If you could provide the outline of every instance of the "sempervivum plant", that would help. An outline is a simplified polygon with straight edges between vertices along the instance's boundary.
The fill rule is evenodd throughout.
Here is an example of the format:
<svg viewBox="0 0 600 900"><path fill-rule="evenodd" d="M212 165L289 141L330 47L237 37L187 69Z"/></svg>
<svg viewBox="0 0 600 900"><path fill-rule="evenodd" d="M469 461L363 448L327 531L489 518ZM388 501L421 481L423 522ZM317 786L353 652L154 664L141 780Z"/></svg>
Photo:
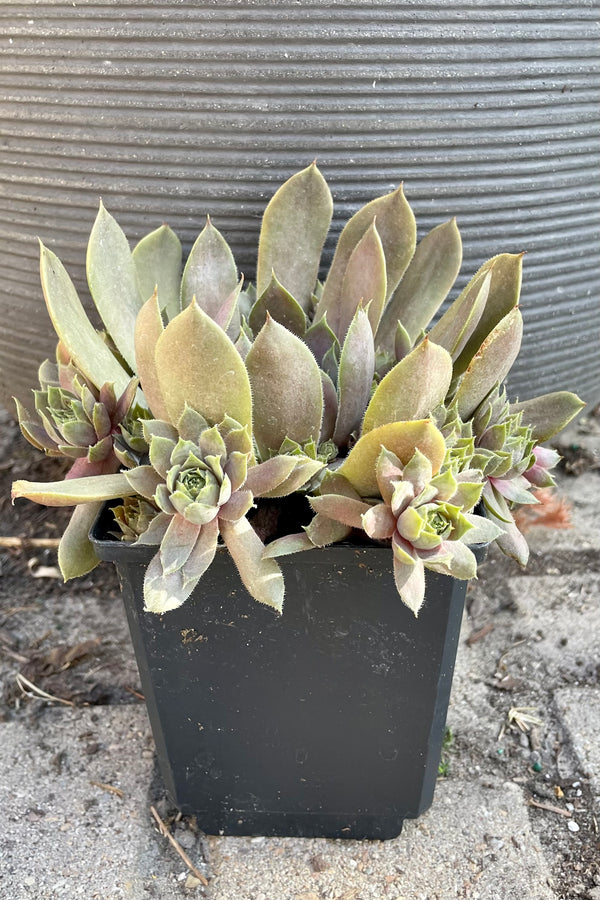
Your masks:
<svg viewBox="0 0 600 900"><path fill-rule="evenodd" d="M437 314L457 278L463 257L455 219L437 226L417 243L414 216L401 187L359 209L342 230L325 279L321 259L332 216L332 198L324 178L314 163L284 183L266 206L259 239L255 285L245 285L226 240L208 218L183 267L181 244L166 225L149 234L131 251L125 234L101 204L90 238L87 259L88 286L105 329L94 329L59 258L41 245L41 274L45 300L59 339L59 372L44 364L42 391L36 393L36 416L18 408L23 434L40 449L73 457L77 468L64 483L15 482L13 495L52 505L76 505L77 512L59 557L65 578L88 571L96 561L86 536L92 514L103 500L114 500L115 526L125 540L158 546L145 579L146 608L163 613L185 601L212 560L219 540L225 543L249 592L257 599L281 611L284 583L275 557L355 537L388 543L398 594L416 614L423 601L426 568L464 579L475 576L476 564L470 545L492 541L524 563L527 546L512 517L515 505L535 501L535 488L549 484L556 453L539 445L557 433L583 406L567 391L510 404L501 386L519 351L523 325L518 305L523 256L504 252L485 263L441 315ZM281 528L274 507L284 517L300 505L287 497L306 494L314 518Z"/></svg>

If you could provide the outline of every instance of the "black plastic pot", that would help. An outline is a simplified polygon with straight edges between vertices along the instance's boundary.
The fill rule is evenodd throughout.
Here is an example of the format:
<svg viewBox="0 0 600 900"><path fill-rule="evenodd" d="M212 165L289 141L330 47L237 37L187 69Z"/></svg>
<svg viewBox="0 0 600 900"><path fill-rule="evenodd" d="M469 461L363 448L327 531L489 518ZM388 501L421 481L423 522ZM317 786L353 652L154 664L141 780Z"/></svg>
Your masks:
<svg viewBox="0 0 600 900"><path fill-rule="evenodd" d="M221 550L191 599L179 609L160 616L143 612L142 588L145 569L153 549L129 546L107 537L101 518L91 534L98 555L117 567L161 770L171 799L182 812L197 815L200 828L211 834L389 839L400 834L404 818L417 818L432 802L441 750L466 587L466 583L428 572L426 602L417 620L401 602L393 585L391 551L384 547L338 545L282 559L287 591L282 618L249 597L225 548Z"/></svg>

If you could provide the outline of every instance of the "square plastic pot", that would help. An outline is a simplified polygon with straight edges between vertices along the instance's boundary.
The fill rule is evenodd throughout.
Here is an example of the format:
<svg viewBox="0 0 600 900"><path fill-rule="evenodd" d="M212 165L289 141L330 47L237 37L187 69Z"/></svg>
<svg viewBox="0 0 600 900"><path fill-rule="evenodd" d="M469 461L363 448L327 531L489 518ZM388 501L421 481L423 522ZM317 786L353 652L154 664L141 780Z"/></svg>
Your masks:
<svg viewBox="0 0 600 900"><path fill-rule="evenodd" d="M467 583L428 572L426 600L418 619L402 604L393 584L391 552L387 547L339 545L282 559L287 593L281 618L249 597L225 548L221 549L191 598L180 608L160 616L143 611L143 576L155 548L131 546L108 537L103 515L91 531L97 555L116 564L162 775L172 802L185 814L196 814L199 827L210 834L388 839L400 834L404 818L417 818L433 800Z"/></svg>

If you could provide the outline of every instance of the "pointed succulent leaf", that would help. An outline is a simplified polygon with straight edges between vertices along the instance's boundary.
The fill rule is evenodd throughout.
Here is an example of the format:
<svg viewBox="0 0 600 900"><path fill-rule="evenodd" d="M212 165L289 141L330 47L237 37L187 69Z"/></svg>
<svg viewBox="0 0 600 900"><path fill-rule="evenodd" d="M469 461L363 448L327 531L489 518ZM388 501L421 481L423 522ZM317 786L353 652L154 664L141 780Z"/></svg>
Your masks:
<svg viewBox="0 0 600 900"><path fill-rule="evenodd" d="M190 522L180 515L174 515L171 520L160 546L160 553L161 563L164 575L168 575L182 568L192 551L200 534L201 527Z"/></svg>
<svg viewBox="0 0 600 900"><path fill-rule="evenodd" d="M382 243L374 220L357 244L349 258L342 281L341 293L337 303L328 307L328 320L340 343L344 341L346 334L360 304L367 307L373 335L376 332L386 299L386 261Z"/></svg>
<svg viewBox="0 0 600 900"><path fill-rule="evenodd" d="M376 217L378 231L384 251L386 265L387 297L391 295L402 276L414 252L416 239L416 228L414 216L400 185L397 190L368 203L355 214L342 230L327 279L323 288L323 292L315 313L315 320L319 319L326 311L336 308L340 302L344 275L351 256L355 248Z"/></svg>
<svg viewBox="0 0 600 900"><path fill-rule="evenodd" d="M396 588L403 603L413 612L416 617L424 601L425 593L425 575L423 562L406 542L401 543L393 539L392 546L394 554L394 576Z"/></svg>
<svg viewBox="0 0 600 900"><path fill-rule="evenodd" d="M241 319L238 307L238 301L244 279L243 274L236 286L229 296L225 299L220 307L212 317L216 323L225 331L232 340L236 340L239 336L241 325Z"/></svg>
<svg viewBox="0 0 600 900"><path fill-rule="evenodd" d="M340 346L336 338L336 343L331 346L324 356L321 365L322 369L336 387L337 386L339 370L340 354Z"/></svg>
<svg viewBox="0 0 600 900"><path fill-rule="evenodd" d="M234 522L246 515L254 505L252 492L249 490L237 490L230 498L219 510L219 520L224 519L230 522Z"/></svg>
<svg viewBox="0 0 600 900"><path fill-rule="evenodd" d="M454 367L456 373L460 374L465 371L476 352L491 332L518 304L521 285L523 254L510 254L504 253L490 259L482 266L468 284L457 300L457 302L471 289L476 282L481 281L481 276L491 270L492 275L486 304L477 324L456 361Z"/></svg>
<svg viewBox="0 0 600 900"><path fill-rule="evenodd" d="M362 517L362 526L365 532L374 540L384 540L392 537L396 527L396 521L390 509L384 504L378 504L369 509Z"/></svg>
<svg viewBox="0 0 600 900"><path fill-rule="evenodd" d="M194 584L190 583L186 591L184 588L182 571L179 570L167 576L164 574L159 550L152 559L145 572L143 593L144 597L144 611L162 614L177 608L182 605L192 592Z"/></svg>
<svg viewBox="0 0 600 900"><path fill-rule="evenodd" d="M65 531L60 541L58 551L58 562L61 573L65 581L87 574L93 570L100 562L89 539L89 532L102 507L102 502L81 504L75 508Z"/></svg>
<svg viewBox="0 0 600 900"><path fill-rule="evenodd" d="M267 498L275 498L284 497L296 492L307 485L315 475L323 469L324 463L319 460L310 459L309 457L295 457L296 461L296 466L289 476L275 488L262 495Z"/></svg>
<svg viewBox="0 0 600 900"><path fill-rule="evenodd" d="M275 540L266 545L263 555L263 559L273 559L282 556L289 555L311 549L315 549L315 545L304 531L300 533L291 534Z"/></svg>
<svg viewBox="0 0 600 900"><path fill-rule="evenodd" d="M320 372L313 355L302 341L277 322L268 317L246 358L246 366L252 389L254 420L254 435L261 457L265 458L277 452L286 438L301 444L318 440L323 411L323 397Z"/></svg>
<svg viewBox="0 0 600 900"><path fill-rule="evenodd" d="M135 353L134 336L136 316L147 298L140 294L135 267L127 238L118 224L100 202L99 210L89 238L86 263L87 277L90 291L101 318L118 351L131 369L135 371Z"/></svg>
<svg viewBox="0 0 600 900"><path fill-rule="evenodd" d="M476 279L472 285L455 300L429 333L429 338L447 350L454 361L459 357L478 324L488 299L492 275L489 269Z"/></svg>
<svg viewBox="0 0 600 900"><path fill-rule="evenodd" d="M330 226L333 204L330 191L315 163L288 179L277 191L264 211L259 242L257 269L257 292L260 297L266 290L274 273L278 280L295 299L304 311L309 311L312 293L318 274L321 252Z"/></svg>
<svg viewBox="0 0 600 900"><path fill-rule="evenodd" d="M333 439L334 443L339 446L345 446L351 434L360 430L363 417L369 401L373 379L375 359L372 328L366 311L359 307L348 331L342 350L338 375L338 383L339 403Z"/></svg>
<svg viewBox="0 0 600 900"><path fill-rule="evenodd" d="M472 526L463 540L469 545L478 544L487 544L495 540L499 535L503 533L501 528L490 519L484 516L468 513L464 513L466 518Z"/></svg>
<svg viewBox="0 0 600 900"><path fill-rule="evenodd" d="M130 379L129 375L120 364L91 324L68 274L57 256L40 243L41 252L40 260L41 281L48 312L61 343L74 363L98 389L106 382L113 382L117 393L124 391Z"/></svg>
<svg viewBox="0 0 600 900"><path fill-rule="evenodd" d="M519 352L523 329L522 317L518 308L514 308L496 326L486 339L474 357L462 378L455 396L458 413L463 420L468 419L498 382L502 382L510 370Z"/></svg>
<svg viewBox="0 0 600 900"><path fill-rule="evenodd" d="M262 559L265 547L247 519L243 518L233 523L222 520L220 524L221 534L231 555L246 589L254 599L273 608L278 612L282 612L284 593L284 583L280 568L273 559Z"/></svg>
<svg viewBox="0 0 600 900"><path fill-rule="evenodd" d="M253 332L257 334L266 322L267 314L293 333L301 337L306 333L306 316L302 308L294 298L282 285L273 272L271 279L267 286L252 308L249 318L249 324Z"/></svg>
<svg viewBox="0 0 600 900"><path fill-rule="evenodd" d="M209 217L207 223L191 249L184 271L181 284L181 298L183 310L190 305L194 297L199 307L213 320L227 299L236 289L238 285L237 269L233 255L227 243L219 231L212 224Z"/></svg>
<svg viewBox="0 0 600 900"><path fill-rule="evenodd" d="M573 393L565 391L560 391L539 396L523 402L510 404L510 414L522 413L524 424L532 426L532 437L536 442L544 442L560 432L584 407L585 403Z"/></svg>
<svg viewBox="0 0 600 900"><path fill-rule="evenodd" d="M163 419L168 417L167 409L160 389L155 354L156 344L164 329L158 301L158 295L156 289L152 295L141 308L137 316L135 326L135 342L136 370L139 375L141 386L152 414L157 417Z"/></svg>
<svg viewBox="0 0 600 900"><path fill-rule="evenodd" d="M404 420L423 418L445 400L452 376L452 361L447 351L426 339L400 362L386 375L375 390L365 414L363 424L363 434L386 423Z"/></svg>
<svg viewBox="0 0 600 900"><path fill-rule="evenodd" d="M243 360L245 360L252 346L252 342L248 336L246 328L244 325L244 321L242 321L239 335L235 343L235 348Z"/></svg>
<svg viewBox="0 0 600 900"><path fill-rule="evenodd" d="M252 401L247 373L242 360L230 339L196 303L193 303L168 324L156 345L156 362L160 388L171 422L176 423L185 409L186 402L211 423L219 422L227 415L233 417L242 425L252 425ZM193 364L181 366L181 360L193 361Z"/></svg>
<svg viewBox="0 0 600 900"><path fill-rule="evenodd" d="M462 260L462 244L456 220L453 219L434 228L420 241L410 262L383 315L377 334L377 345L386 350L392 352L397 322L401 321L412 342L416 340L421 331L426 328L449 292L459 272Z"/></svg>
<svg viewBox="0 0 600 900"><path fill-rule="evenodd" d="M296 457L279 455L248 469L246 480L244 486L251 491L255 497L260 497L272 490L285 481L297 465Z"/></svg>
<svg viewBox="0 0 600 900"><path fill-rule="evenodd" d="M444 541L436 551L426 551L421 554L425 568L463 580L469 580L475 577L477 572L477 561L475 556L465 543L459 540ZM447 555L444 561L442 555Z"/></svg>
<svg viewBox="0 0 600 900"><path fill-rule="evenodd" d="M328 374L322 371L320 372L322 381L324 409L319 442L322 443L331 440L337 419L338 411L338 396L336 388Z"/></svg>
<svg viewBox="0 0 600 900"><path fill-rule="evenodd" d="M132 252L140 293L144 301L151 297L156 287L160 309L165 310L167 320L174 318L181 310L180 291L182 260L182 248L178 237L167 225L164 224L140 240Z"/></svg>
<svg viewBox="0 0 600 900"><path fill-rule="evenodd" d="M11 495L13 500L18 498L25 497L35 502L48 506L72 506L82 503L102 501L131 495L137 492L131 486L124 473L111 475L94 475L87 477L74 478L62 481L44 483L21 480L13 482Z"/></svg>
<svg viewBox="0 0 600 900"><path fill-rule="evenodd" d="M156 492L157 488L165 480L152 466L146 465L142 465L128 471L123 476L131 489L128 493L136 493L147 499L152 500Z"/></svg>
<svg viewBox="0 0 600 900"><path fill-rule="evenodd" d="M380 426L363 435L355 445L338 471L362 497L376 497L380 494L375 470L383 446L394 455L406 466L418 448L429 460L434 474L439 470L445 456L446 447L444 437L432 422L428 420L393 422Z"/></svg>
<svg viewBox="0 0 600 900"><path fill-rule="evenodd" d="M397 362L398 362L405 358L410 352L413 346L413 342L408 333L400 321L397 322L394 340L394 355Z"/></svg>
<svg viewBox="0 0 600 900"><path fill-rule="evenodd" d="M326 314L320 319L313 323L304 336L304 340L313 353L319 364L321 364L326 354L335 346L339 349L339 343L334 333L328 324Z"/></svg>
<svg viewBox="0 0 600 900"><path fill-rule="evenodd" d="M314 511L349 527L362 529L362 516L370 510L370 504L337 494L326 494L314 497L309 497L309 503Z"/></svg>

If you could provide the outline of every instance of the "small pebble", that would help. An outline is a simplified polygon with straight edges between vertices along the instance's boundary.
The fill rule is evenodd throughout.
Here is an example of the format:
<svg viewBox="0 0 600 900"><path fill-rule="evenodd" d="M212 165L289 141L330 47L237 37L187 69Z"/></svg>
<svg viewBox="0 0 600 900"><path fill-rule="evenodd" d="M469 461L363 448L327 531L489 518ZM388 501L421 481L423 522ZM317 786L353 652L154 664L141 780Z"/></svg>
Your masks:
<svg viewBox="0 0 600 900"><path fill-rule="evenodd" d="M580 828L580 826L574 820L570 820L567 826L569 830L570 831L574 833L579 832Z"/></svg>

